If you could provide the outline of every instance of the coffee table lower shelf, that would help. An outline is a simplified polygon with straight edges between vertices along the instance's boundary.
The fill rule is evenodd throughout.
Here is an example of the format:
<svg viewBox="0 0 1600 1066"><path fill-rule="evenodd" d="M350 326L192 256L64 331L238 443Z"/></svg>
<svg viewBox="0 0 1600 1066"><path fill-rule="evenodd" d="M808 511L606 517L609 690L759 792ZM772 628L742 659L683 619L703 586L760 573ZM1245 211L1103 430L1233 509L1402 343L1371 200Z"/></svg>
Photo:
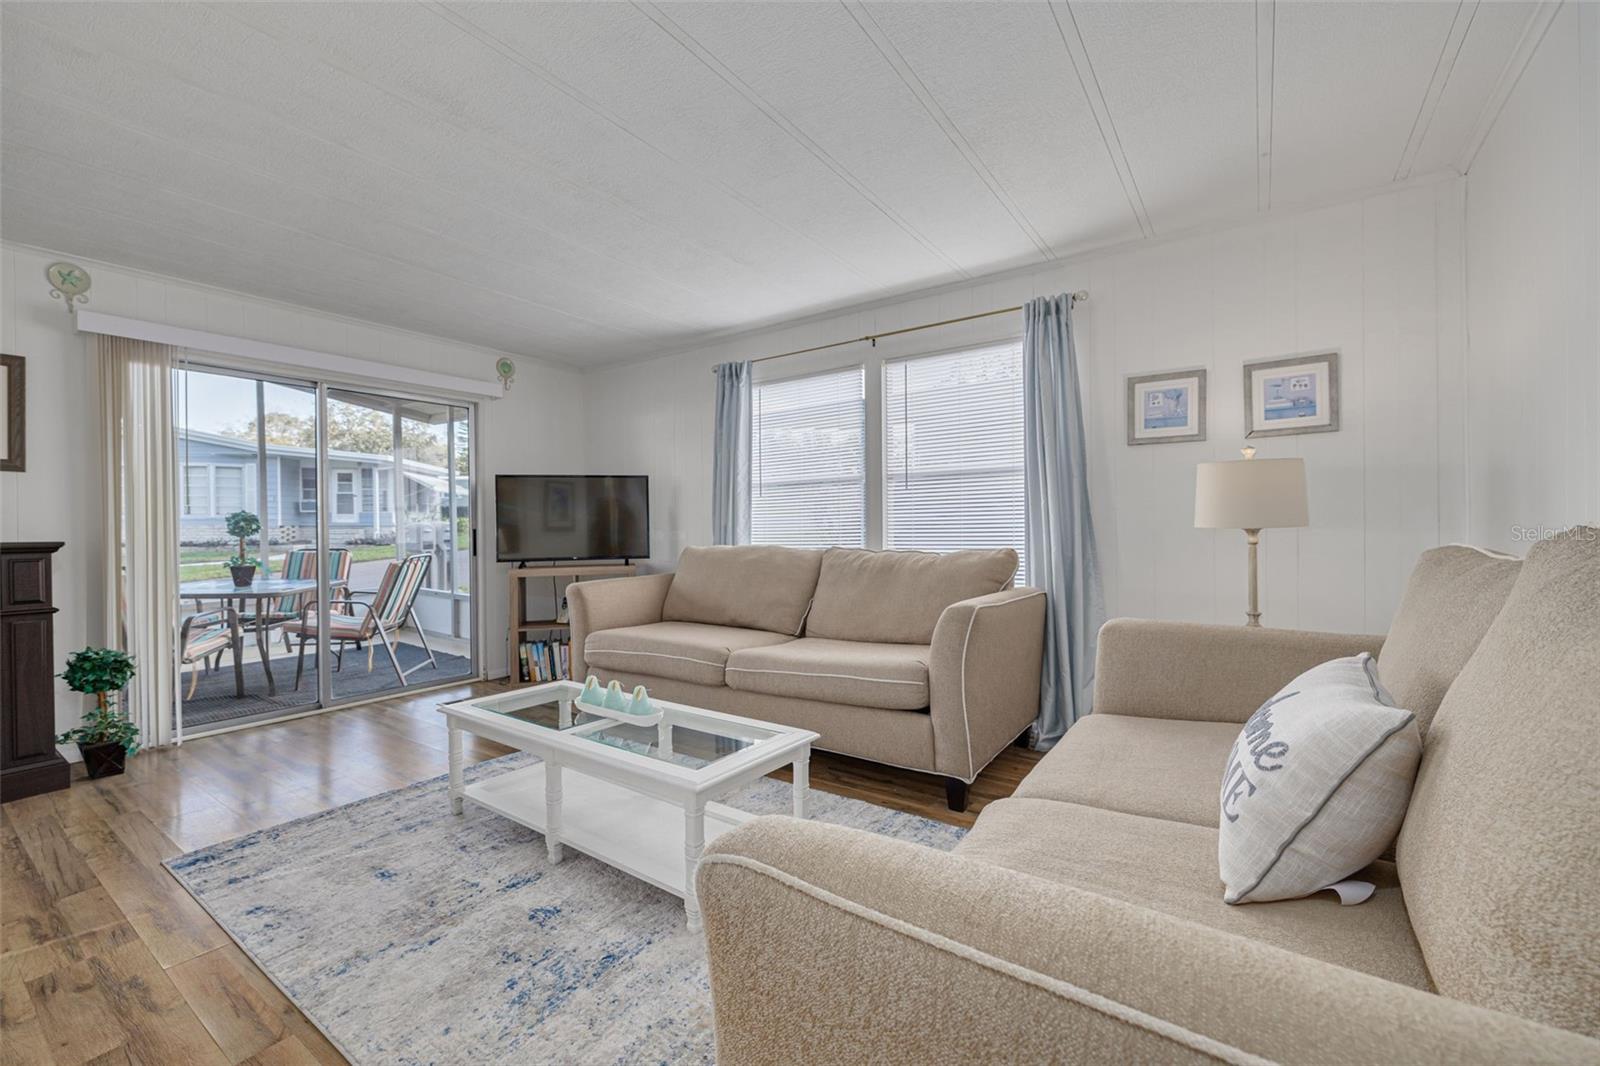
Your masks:
<svg viewBox="0 0 1600 1066"><path fill-rule="evenodd" d="M686 812L684 808L584 774L569 766L561 768L559 826L554 844L570 846L613 867L682 898L687 898L686 880L692 875L686 862ZM502 774L464 788L463 798L546 835L546 761L530 767ZM704 810L704 839L706 843L756 816L716 802L708 802Z"/></svg>

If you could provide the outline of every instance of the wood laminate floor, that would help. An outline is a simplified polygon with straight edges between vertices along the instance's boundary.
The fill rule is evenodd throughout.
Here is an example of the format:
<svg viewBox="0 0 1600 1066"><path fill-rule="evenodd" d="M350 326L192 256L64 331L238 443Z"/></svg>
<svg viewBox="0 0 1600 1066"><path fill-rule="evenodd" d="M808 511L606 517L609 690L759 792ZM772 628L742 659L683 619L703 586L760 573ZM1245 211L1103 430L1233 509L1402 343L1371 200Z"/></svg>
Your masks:
<svg viewBox="0 0 1600 1066"><path fill-rule="evenodd" d="M504 683L476 683L216 736L138 755L123 776L89 782L77 766L70 790L6 803L0 815L0 1065L84 1064L340 1063L340 1055L160 865L175 855L447 772L446 736L435 706L473 693L505 691ZM972 786L969 812L947 811L941 779L820 752L811 761L811 786L966 826L986 802L1009 795L1039 755L1009 747ZM510 750L468 736L467 760L491 759Z"/></svg>

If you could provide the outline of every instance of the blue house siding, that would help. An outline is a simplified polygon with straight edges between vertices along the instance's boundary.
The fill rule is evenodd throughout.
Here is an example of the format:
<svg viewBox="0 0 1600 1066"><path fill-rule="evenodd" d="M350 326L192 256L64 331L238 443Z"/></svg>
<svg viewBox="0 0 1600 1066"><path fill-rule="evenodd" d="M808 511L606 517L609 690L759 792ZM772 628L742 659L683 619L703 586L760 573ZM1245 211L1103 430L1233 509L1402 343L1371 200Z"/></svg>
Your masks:
<svg viewBox="0 0 1600 1066"><path fill-rule="evenodd" d="M258 505L259 488L255 442L193 431L179 436L178 451L184 489L179 541L187 545L226 543L225 515L241 508L259 515L271 544L314 544L319 506L326 507L330 541L335 545L362 542L394 542L392 459L366 456L335 452L330 461L330 492L325 500L303 495L303 471L315 471L315 461L309 449L267 444L265 506ZM445 470L407 461L400 509L402 522L409 515L443 516L446 476ZM470 498L465 478L457 480L458 500Z"/></svg>

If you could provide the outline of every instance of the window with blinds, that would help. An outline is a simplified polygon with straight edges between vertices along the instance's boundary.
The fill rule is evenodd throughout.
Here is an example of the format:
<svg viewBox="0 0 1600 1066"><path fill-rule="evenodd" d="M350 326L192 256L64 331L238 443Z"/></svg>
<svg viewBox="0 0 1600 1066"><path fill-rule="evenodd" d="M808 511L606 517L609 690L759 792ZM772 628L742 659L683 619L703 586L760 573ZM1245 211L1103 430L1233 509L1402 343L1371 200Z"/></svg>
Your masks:
<svg viewBox="0 0 1600 1066"><path fill-rule="evenodd" d="M862 547L865 541L865 426L864 369L860 366L795 379L755 384L753 393L751 499L752 506L751 543L816 548L835 546Z"/></svg>
<svg viewBox="0 0 1600 1066"><path fill-rule="evenodd" d="M884 548L947 551L968 548L1013 547L1022 561L1018 582L1025 575L1024 542L1025 535L1022 357L1020 339L973 349L885 363L883 368L884 468Z"/></svg>

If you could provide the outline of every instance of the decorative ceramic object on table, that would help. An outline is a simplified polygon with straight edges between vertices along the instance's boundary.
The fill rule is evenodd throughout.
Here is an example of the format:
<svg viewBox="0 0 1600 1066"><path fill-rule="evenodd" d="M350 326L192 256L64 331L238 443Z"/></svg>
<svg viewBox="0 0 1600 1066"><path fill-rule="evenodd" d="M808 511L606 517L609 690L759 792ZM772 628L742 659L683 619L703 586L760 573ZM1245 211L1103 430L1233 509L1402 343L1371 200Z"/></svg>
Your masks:
<svg viewBox="0 0 1600 1066"><path fill-rule="evenodd" d="M595 675L589 675L582 691L574 702L584 712L623 722L644 726L656 724L662 720L663 712L652 705L644 686L637 685L630 696L624 696L620 683L614 680L602 691Z"/></svg>

